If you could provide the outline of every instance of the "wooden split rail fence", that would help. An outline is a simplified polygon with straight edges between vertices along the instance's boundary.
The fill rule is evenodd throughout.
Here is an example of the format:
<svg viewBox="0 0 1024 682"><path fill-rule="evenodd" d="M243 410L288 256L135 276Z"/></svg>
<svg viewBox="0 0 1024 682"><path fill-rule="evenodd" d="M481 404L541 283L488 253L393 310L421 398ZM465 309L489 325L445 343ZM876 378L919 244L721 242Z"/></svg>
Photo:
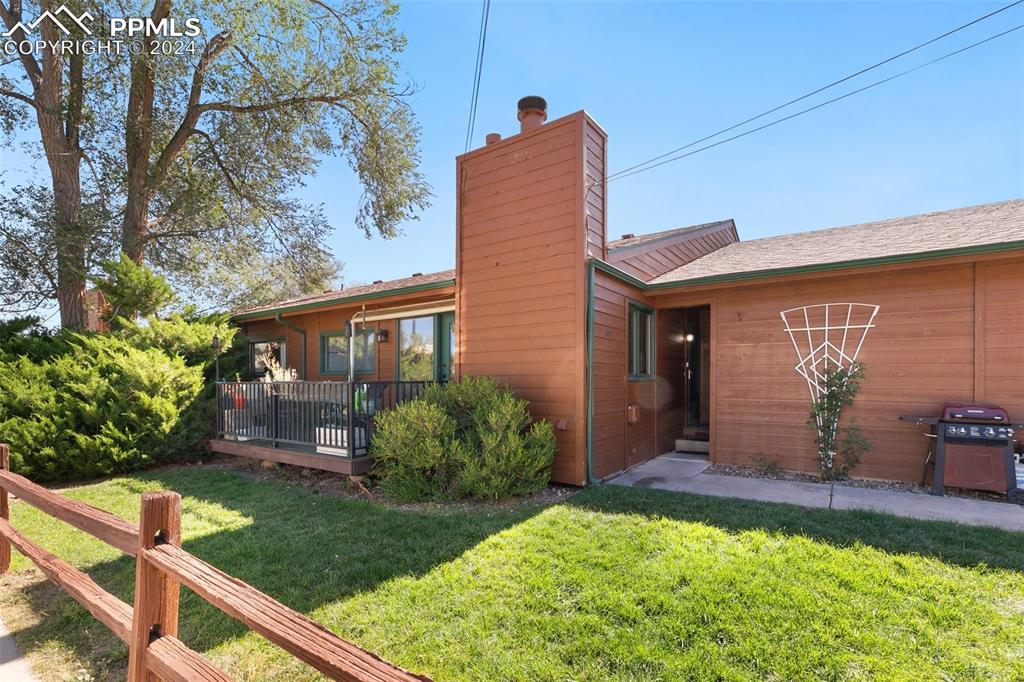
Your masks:
<svg viewBox="0 0 1024 682"><path fill-rule="evenodd" d="M362 649L247 584L215 568L180 547L180 494L168 491L142 494L140 523L136 525L107 512L64 497L9 471L9 447L0 443L0 574L9 570L12 544L118 637L129 646L128 681L213 682L232 679L178 639L178 611L180 587L185 586L205 600L332 679L360 682L430 682L426 677L411 674ZM136 558L134 608L101 588L91 577L29 540L10 525L8 493Z"/></svg>

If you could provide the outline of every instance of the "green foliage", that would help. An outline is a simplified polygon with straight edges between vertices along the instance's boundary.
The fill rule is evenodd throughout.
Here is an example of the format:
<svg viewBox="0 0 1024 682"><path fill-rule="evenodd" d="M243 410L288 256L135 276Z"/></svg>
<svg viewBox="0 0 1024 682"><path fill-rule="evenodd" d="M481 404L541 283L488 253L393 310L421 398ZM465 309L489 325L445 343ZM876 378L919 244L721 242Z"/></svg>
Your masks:
<svg viewBox="0 0 1024 682"><path fill-rule="evenodd" d="M150 318L143 325L126 321L119 331L107 334L77 334L65 331L50 335L27 319L0 325L0 442L10 443L13 470L41 482L60 482L125 472L192 454L207 436L213 420L213 365L216 355L211 342L215 333L221 338L221 351L230 353L222 370L233 371L240 355L234 329L222 315L189 320L178 313L167 319Z"/></svg>
<svg viewBox="0 0 1024 682"><path fill-rule="evenodd" d="M509 389L488 378L467 377L460 382L429 386L421 399L405 403L378 415L372 445L376 462L374 471L387 495L403 501L471 498L490 499L526 494L543 488L547 483L556 447L552 425L546 421L532 422L525 401L515 397Z"/></svg>
<svg viewBox="0 0 1024 682"><path fill-rule="evenodd" d="M166 279L159 275L143 264L136 263L126 254L122 252L118 260L107 260L100 263L102 275L90 278L92 282L103 294L109 309L108 318L111 322L123 317L130 321L142 317L152 316L175 300L174 295ZM124 326L124 322L118 322L118 326Z"/></svg>
<svg viewBox="0 0 1024 682"><path fill-rule="evenodd" d="M33 316L25 316L0 321L0 360L6 356L10 358L24 356L35 361L46 359L67 350L68 346L66 335L53 332L40 324L40 318Z"/></svg>
<svg viewBox="0 0 1024 682"><path fill-rule="evenodd" d="M203 27L190 54L175 53L175 40L162 41L161 49L141 60L125 53L79 54L81 61L58 60L39 74L25 66L32 60L7 59L0 67L0 138L22 141L38 169L51 170L44 183L0 184L0 308L23 311L56 298L59 266L66 272L96 273L97 264L125 250L172 278L180 296L239 307L325 289L339 269L327 245L333 226L320 206L303 200L301 187L330 156L344 160L362 189L350 224L368 236L394 237L428 205L431 190L419 168L420 130L410 105L415 87L403 78L399 59L406 43L397 26L398 5L390 0L336 0L255 2L251 0L173 2L171 18L197 17ZM148 16L153 4L84 0L71 5L96 17ZM58 93L56 105L26 101L17 91ZM27 0L21 10L26 20L38 16L45 5ZM130 101L143 113L126 111ZM62 152L67 144L82 154Z"/></svg>
<svg viewBox="0 0 1024 682"><path fill-rule="evenodd" d="M847 477L849 472L870 449L870 444L863 436L855 420L849 419L845 425L841 424L842 413L845 408L852 406L864 377L864 366L860 363L854 363L848 368L826 369L823 393L812 405L808 426L816 431L816 444L818 448L819 464L823 478L830 480L839 480Z"/></svg>
<svg viewBox="0 0 1024 682"><path fill-rule="evenodd" d="M152 316L147 318L144 324L130 325L120 330L119 334L134 346L141 348L159 348L171 354L181 356L188 365L204 365L213 362L219 353L213 349L213 337L218 336L221 343L221 351L232 345L238 328L231 324L227 316L217 315L191 320L187 319L179 312L162 319Z"/></svg>
<svg viewBox="0 0 1024 682"><path fill-rule="evenodd" d="M204 386L203 366L188 366L183 359L156 348L140 349L113 335L78 336L70 352L36 364L24 356L10 362L0 362L0 435L11 447L12 469L39 482L65 481L111 474L141 468L191 451L208 427L209 412L196 403Z"/></svg>

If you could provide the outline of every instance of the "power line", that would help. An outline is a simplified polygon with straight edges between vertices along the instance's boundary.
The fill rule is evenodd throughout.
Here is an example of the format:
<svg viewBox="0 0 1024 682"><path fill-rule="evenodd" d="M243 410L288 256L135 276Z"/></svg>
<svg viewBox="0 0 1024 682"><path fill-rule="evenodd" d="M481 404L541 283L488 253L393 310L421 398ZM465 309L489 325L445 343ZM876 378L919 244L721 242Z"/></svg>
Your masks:
<svg viewBox="0 0 1024 682"><path fill-rule="evenodd" d="M475 122L485 48L491 0L484 0L478 39L478 46L469 117L466 134L465 151L469 151L475 126ZM1017 0L1023 3L1024 0Z"/></svg>
<svg viewBox="0 0 1024 682"><path fill-rule="evenodd" d="M948 31L942 34L901 52L798 97L754 116L692 142L611 174L607 177L606 181L628 173L633 170L694 146L778 111L877 68L909 54L1007 10L1024 2L1024 0L1017 0L1010 4Z"/></svg>
<svg viewBox="0 0 1024 682"><path fill-rule="evenodd" d="M972 44L946 54L917 66L849 92L842 95L736 135L724 139L677 156L672 157L630 172L622 171L604 180L604 184L647 171L715 147L776 125L891 81L897 78L907 75L1016 31L1024 28L1024 23Z"/></svg>

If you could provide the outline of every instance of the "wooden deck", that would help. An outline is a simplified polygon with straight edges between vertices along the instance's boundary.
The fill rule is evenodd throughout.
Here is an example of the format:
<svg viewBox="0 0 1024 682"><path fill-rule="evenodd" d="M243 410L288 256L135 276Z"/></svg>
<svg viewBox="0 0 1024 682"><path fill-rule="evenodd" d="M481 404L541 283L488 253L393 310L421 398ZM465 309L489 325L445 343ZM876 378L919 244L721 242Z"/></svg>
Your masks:
<svg viewBox="0 0 1024 682"><path fill-rule="evenodd" d="M214 452L316 469L349 475L365 475L371 468L373 460L370 456L352 457L318 453L312 450L312 446L308 447L293 445L281 445L274 447L268 443L222 439L211 439L209 448Z"/></svg>

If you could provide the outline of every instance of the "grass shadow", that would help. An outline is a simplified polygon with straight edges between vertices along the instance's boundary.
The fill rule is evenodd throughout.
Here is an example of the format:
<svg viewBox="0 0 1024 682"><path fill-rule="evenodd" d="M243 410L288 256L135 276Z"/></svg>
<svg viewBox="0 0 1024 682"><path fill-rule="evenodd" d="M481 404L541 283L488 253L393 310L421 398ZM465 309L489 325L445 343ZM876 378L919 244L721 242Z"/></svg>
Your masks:
<svg viewBox="0 0 1024 682"><path fill-rule="evenodd" d="M134 477L180 493L184 499L185 550L246 582L296 610L308 614L322 606L374 588L395 577L421 575L457 557L492 534L523 521L543 508L539 505L521 505L514 508L475 506L454 510L394 507L312 491L296 484L255 480L229 470L210 468L164 470ZM96 680L123 679L128 649L57 586L48 581L22 586L19 592L26 608L42 618L14 633L21 648L31 650L58 642L80 659L92 663ZM243 636L248 629L189 591L183 589L180 610L180 638L196 650L205 651L231 639ZM125 557L97 563L86 570L100 585L129 604L133 601L135 559ZM239 521L238 527L188 538L187 527L206 524L195 502L207 502L231 511Z"/></svg>
<svg viewBox="0 0 1024 682"><path fill-rule="evenodd" d="M890 553L928 556L950 564L971 568L980 564L1024 573L1024 534L991 527L968 526L949 522L916 520L867 511L813 509L792 505L760 502L650 489L640 489L609 485L599 485L585 490L565 503L601 512L634 514L703 523L734 532L758 529L770 532L801 536L839 546L867 545Z"/></svg>

